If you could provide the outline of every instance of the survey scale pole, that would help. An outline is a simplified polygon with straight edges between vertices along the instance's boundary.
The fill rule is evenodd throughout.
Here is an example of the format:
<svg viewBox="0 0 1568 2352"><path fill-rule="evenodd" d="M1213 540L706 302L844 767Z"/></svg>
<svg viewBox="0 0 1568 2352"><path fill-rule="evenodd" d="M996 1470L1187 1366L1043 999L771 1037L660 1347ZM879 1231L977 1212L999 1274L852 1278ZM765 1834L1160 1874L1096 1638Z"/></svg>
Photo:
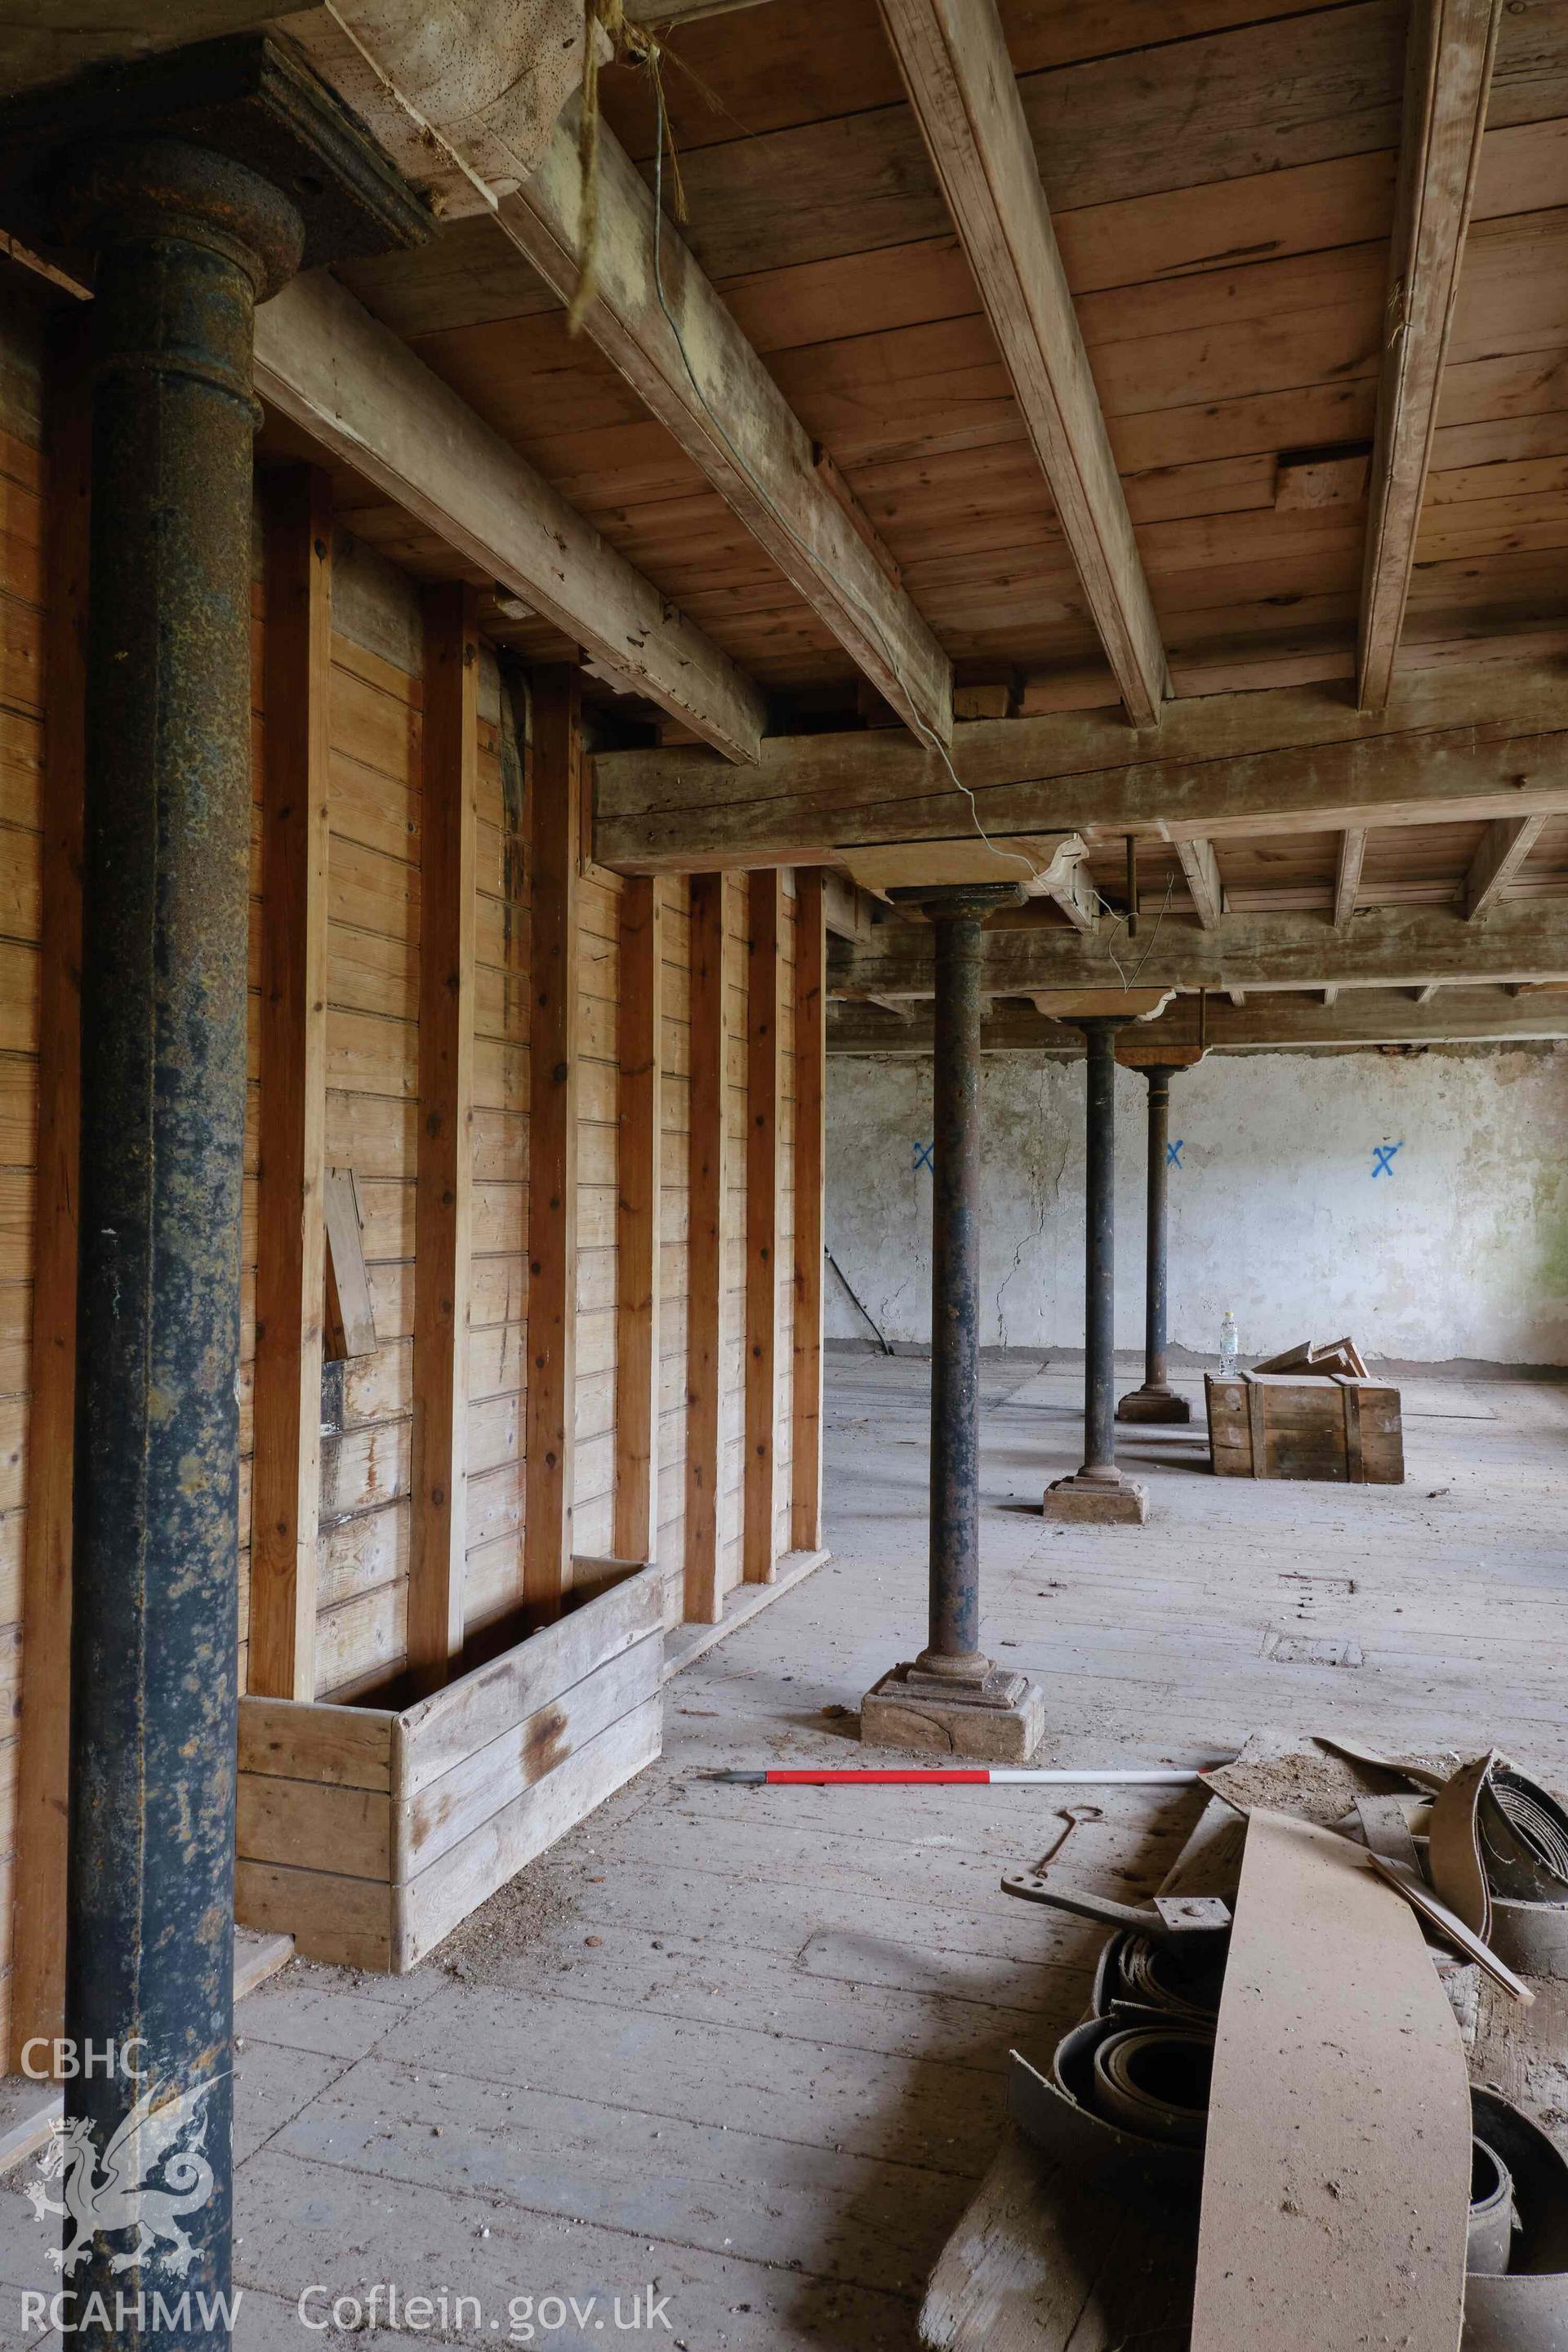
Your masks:
<svg viewBox="0 0 1568 2352"><path fill-rule="evenodd" d="M1121 1398L1116 1416L1126 1423L1185 1423L1191 1420L1191 1402L1172 1389L1169 1380L1167 1324L1168 1306L1168 1201L1170 1088L1173 1067L1155 1065L1143 1070L1148 1087L1145 1318L1145 1371L1142 1385Z"/></svg>
<svg viewBox="0 0 1568 2352"><path fill-rule="evenodd" d="M1076 1021L1086 1040L1085 1457L1077 1474L1051 1484L1042 1504L1046 1517L1094 1523L1142 1522L1147 1516L1146 1489L1121 1471L1115 1459L1114 1338L1114 1129L1115 1037L1123 1022L1115 1016L1083 1016Z"/></svg>
<svg viewBox="0 0 1568 2352"><path fill-rule="evenodd" d="M93 256L91 512L87 677L79 1319L65 2019L65 2136L131 2190L161 2187L171 2213L165 2244L132 2200L93 2208L64 2291L72 2345L225 2352L232 2327L232 2020L238 1583L238 1391L251 793L251 559L254 312L306 262L418 241L429 216L315 76L271 41L251 37L205 43L29 94L0 111L0 222Z"/></svg>
<svg viewBox="0 0 1568 2352"><path fill-rule="evenodd" d="M862 1738L868 1741L1021 1762L1037 1742L1044 1727L1042 1694L1024 1675L1001 1669L980 1648L979 1345L982 1191L981 1036L984 919L1000 906L1018 903L1013 885L977 885L889 895L923 915L933 931L934 1023L932 1075L931 1340L928 1642L919 1656L886 1674L861 1703Z"/></svg>

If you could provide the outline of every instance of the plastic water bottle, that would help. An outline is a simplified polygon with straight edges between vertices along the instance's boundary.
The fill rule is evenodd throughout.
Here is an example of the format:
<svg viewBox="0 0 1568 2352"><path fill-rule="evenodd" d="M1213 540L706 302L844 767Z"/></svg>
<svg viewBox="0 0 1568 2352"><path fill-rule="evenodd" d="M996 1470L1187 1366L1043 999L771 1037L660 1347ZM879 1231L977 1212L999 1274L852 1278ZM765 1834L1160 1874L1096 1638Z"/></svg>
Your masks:
<svg viewBox="0 0 1568 2352"><path fill-rule="evenodd" d="M1238 1335L1234 1311L1227 1309L1222 1320L1219 1350L1219 1373L1222 1378L1231 1378L1236 1376L1238 1365Z"/></svg>

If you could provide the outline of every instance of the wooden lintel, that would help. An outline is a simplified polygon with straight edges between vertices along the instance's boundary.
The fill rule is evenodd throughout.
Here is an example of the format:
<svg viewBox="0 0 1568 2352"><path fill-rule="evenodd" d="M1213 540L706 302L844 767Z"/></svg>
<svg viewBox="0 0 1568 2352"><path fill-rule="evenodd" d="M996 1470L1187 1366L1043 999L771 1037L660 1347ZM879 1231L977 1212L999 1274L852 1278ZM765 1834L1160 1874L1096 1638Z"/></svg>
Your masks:
<svg viewBox="0 0 1568 2352"><path fill-rule="evenodd" d="M1359 713L1340 688L1321 685L1173 702L1166 709L1156 747L1142 746L1117 714L1085 710L964 725L951 755L974 811L939 764L894 730L770 738L744 780L710 753L652 750L602 753L596 761L595 856L620 871L752 869L766 864L846 863L860 849L974 839L975 814L994 841L1079 835L1101 846L1131 832L1144 839L1235 841L1294 831L1332 832L1568 811L1568 677L1545 666L1418 673L1398 679L1383 712Z"/></svg>
<svg viewBox="0 0 1568 2352"><path fill-rule="evenodd" d="M774 1580L777 1469L779 1276L778 1256L784 1135L783 1038L784 914L783 876L774 868L749 877L748 903L745 1360L743 1422L742 1575L747 1583L769 1583Z"/></svg>
<svg viewBox="0 0 1568 2352"><path fill-rule="evenodd" d="M332 530L331 483L321 470L298 467L266 482L262 803L263 975L248 1685L253 1694L307 1701L314 1699L321 1399L326 1083L326 993Z"/></svg>
<svg viewBox="0 0 1568 2352"><path fill-rule="evenodd" d="M1086 600L1131 719L1140 729L1157 725L1169 684L1159 628L1042 186L1038 163L994 0L879 0L883 23L1079 573Z"/></svg>
<svg viewBox="0 0 1568 2352"><path fill-rule="evenodd" d="M765 703L757 685L621 556L514 450L324 270L298 278L256 312L257 391L339 461L347 464L454 551L563 630L627 688L647 695L731 760L754 760L765 721Z"/></svg>
<svg viewBox="0 0 1568 2352"><path fill-rule="evenodd" d="M1420 524L1425 488L1482 141L1501 0L1414 0L1406 37L1404 116L1389 274L1360 625L1357 696L1363 709L1382 709L1391 692Z"/></svg>
<svg viewBox="0 0 1568 2352"><path fill-rule="evenodd" d="M814 462L814 445L723 301L657 206L654 194L606 125L597 137L595 287L584 316L584 329L668 431L891 708L925 744L952 740L952 664L910 598L894 582ZM576 291L582 266L583 186L576 101L565 108L543 158L516 194L501 198L497 222L556 293L568 302Z"/></svg>
<svg viewBox="0 0 1568 2352"><path fill-rule="evenodd" d="M574 1548L579 1024L579 884L583 856L583 757L580 674L573 667L552 667L532 674L532 756L528 794L531 856L529 1214L528 1375L525 1407L524 1597L548 1609L558 1605L570 1582Z"/></svg>
<svg viewBox="0 0 1568 2352"><path fill-rule="evenodd" d="M16 1701L20 1714L12 1918L11 2067L19 2070L21 2047L32 2036L57 2037L63 2025L68 1822L79 1115L86 665L90 480L90 369L85 320L67 315L55 321L46 378L47 601L44 726L48 786L42 795L37 1055L37 1176L21 1615L25 1670Z"/></svg>
<svg viewBox="0 0 1568 2352"><path fill-rule="evenodd" d="M1545 816L1538 815L1512 819L1498 818L1488 823L1467 874L1463 889L1466 918L1473 919L1484 913L1499 900L1524 866L1545 824Z"/></svg>
<svg viewBox="0 0 1568 2352"><path fill-rule="evenodd" d="M717 1623L721 1614L720 1492L722 1473L721 1399L723 1360L725 1249L730 1167L727 1102L728 1014L726 975L726 877L708 874L694 877L690 889L690 1056L684 1559L684 1616L689 1622Z"/></svg>
<svg viewBox="0 0 1568 2352"><path fill-rule="evenodd" d="M668 886L652 877L627 882L621 898L617 1013L616 1323L615 1465L612 1550L621 1559L653 1560L658 1549L661 1218L663 893Z"/></svg>
<svg viewBox="0 0 1568 2352"><path fill-rule="evenodd" d="M793 1346L791 1473L791 1544L797 1552L819 1549L822 1537L822 1394L823 1367L826 1048L826 935L822 868L811 868L797 875L794 993L793 1076Z"/></svg>
<svg viewBox="0 0 1568 2352"><path fill-rule="evenodd" d="M475 982L479 650L472 589L455 582L425 592L419 990L419 1118L417 1127L414 1344L414 1460L407 1648L409 1667L423 1682L439 1684L464 1639L472 1197L472 1083Z"/></svg>

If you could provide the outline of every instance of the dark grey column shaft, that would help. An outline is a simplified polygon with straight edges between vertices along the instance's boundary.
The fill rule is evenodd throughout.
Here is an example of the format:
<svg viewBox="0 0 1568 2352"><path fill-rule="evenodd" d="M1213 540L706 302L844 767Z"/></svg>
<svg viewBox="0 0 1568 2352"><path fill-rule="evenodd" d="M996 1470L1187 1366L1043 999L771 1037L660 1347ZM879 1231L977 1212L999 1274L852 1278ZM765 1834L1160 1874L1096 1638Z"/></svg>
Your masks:
<svg viewBox="0 0 1568 2352"><path fill-rule="evenodd" d="M1148 1094L1145 1390L1163 1391L1168 1388L1167 1279L1168 1150L1171 1070L1153 1066L1145 1072Z"/></svg>
<svg viewBox="0 0 1568 2352"><path fill-rule="evenodd" d="M1119 1024L1113 1020L1085 1019L1081 1024L1087 1042L1086 1286L1085 1448L1084 1472L1105 1471L1114 1468L1114 1121L1115 1034Z"/></svg>
<svg viewBox="0 0 1568 2352"><path fill-rule="evenodd" d="M978 1470L979 1225L981 1164L980 1073L982 920L975 908L930 908L935 937L930 1558L930 1641L921 1664L928 1669L948 1660L973 1664L979 1657L979 1511Z"/></svg>
<svg viewBox="0 0 1568 2352"><path fill-rule="evenodd" d="M86 798L80 1255L66 2032L79 2046L138 2043L143 2091L181 2097L205 2118L200 2154L172 2159L168 2183L190 2195L193 2260L181 2276L150 2251L129 2271L109 2267L126 2249L121 2221L69 2281L79 2296L148 2295L147 2330L85 2327L83 2346L226 2347L227 2326L199 2321L200 2300L229 2289L232 1972L237 1612L237 1398L250 798L251 341L254 299L298 258L299 224L290 205L250 170L191 147L153 142L100 151L72 192L86 241L98 248ZM136 2101L138 2086L117 2074L68 2084L67 2118L89 2124L101 2153ZM153 2329L151 2296L190 2290L191 2326Z"/></svg>

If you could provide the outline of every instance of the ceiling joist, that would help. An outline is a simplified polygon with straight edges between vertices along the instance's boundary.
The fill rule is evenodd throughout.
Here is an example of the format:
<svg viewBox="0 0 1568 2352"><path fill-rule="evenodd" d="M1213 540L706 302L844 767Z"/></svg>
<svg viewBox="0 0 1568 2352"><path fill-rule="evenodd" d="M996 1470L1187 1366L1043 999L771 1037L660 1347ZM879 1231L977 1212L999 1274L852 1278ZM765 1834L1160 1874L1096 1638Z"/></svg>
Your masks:
<svg viewBox="0 0 1568 2352"><path fill-rule="evenodd" d="M675 608L452 391L331 278L319 271L297 279L256 312L256 383L260 395L460 554L574 638L621 684L655 700L731 761L756 760L766 709L760 689L698 626Z"/></svg>
<svg viewBox="0 0 1568 2352"><path fill-rule="evenodd" d="M1502 0L1414 0L1408 33L1400 170L1393 235L1360 626L1358 698L1365 710L1382 709L1390 694L1407 599L1447 352L1478 168Z"/></svg>
<svg viewBox="0 0 1568 2352"><path fill-rule="evenodd" d="M1110 665L1134 726L1155 726L1170 688L1160 632L1042 186L1039 170L994 0L879 0L883 23L1054 504Z"/></svg>
<svg viewBox="0 0 1568 2352"><path fill-rule="evenodd" d="M584 330L676 440L879 693L924 743L949 744L952 731L952 665L909 596L892 579L815 461L815 446L707 277L656 207L654 196L607 127L600 126L594 289L584 316ZM539 167L516 194L502 199L496 217L503 230L561 299L571 301L582 276L582 183L575 100L565 110Z"/></svg>

